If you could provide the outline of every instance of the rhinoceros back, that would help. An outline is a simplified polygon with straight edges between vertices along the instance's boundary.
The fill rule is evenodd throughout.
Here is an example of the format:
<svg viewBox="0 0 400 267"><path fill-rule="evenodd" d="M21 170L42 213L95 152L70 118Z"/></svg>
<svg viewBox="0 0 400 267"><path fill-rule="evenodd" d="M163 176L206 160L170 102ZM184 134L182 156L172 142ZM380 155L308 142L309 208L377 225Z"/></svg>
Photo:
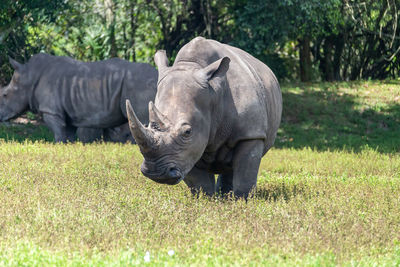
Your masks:
<svg viewBox="0 0 400 267"><path fill-rule="evenodd" d="M119 102L121 95L123 80L127 70L118 67L118 61L113 59L100 62L72 64L68 67L60 88L60 97L63 98L63 107L66 112L75 126L96 126L100 128L106 127L109 125L115 126L124 122L121 110L119 107Z"/></svg>

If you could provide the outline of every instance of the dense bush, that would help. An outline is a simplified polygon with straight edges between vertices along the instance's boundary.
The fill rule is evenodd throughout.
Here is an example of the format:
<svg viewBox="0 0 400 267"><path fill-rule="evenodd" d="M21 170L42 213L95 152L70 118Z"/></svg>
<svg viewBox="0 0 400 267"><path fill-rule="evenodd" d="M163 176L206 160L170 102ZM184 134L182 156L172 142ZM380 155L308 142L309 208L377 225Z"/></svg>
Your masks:
<svg viewBox="0 0 400 267"><path fill-rule="evenodd" d="M79 0L49 1L29 0L17 1L8 0L0 2L0 84L8 81L12 72L8 64L7 55L24 62L33 54L41 51L57 55L67 55L82 60L100 60L116 56L133 61L152 62L152 57L156 49L165 49L172 60L182 45L195 36L200 35L234 45L244 49L271 66L279 78L310 80L328 80L382 79L398 77L400 69L399 55L400 51L400 0L383 1L339 0L308 0L304 1L296 0L201 0L171 1L151 0Z"/></svg>

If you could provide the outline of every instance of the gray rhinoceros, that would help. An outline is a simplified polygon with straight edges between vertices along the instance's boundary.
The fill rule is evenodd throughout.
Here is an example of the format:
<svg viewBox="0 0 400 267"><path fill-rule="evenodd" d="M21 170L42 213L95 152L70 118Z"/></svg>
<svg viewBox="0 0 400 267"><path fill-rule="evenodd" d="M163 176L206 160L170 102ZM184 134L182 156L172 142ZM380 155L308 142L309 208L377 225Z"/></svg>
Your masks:
<svg viewBox="0 0 400 267"><path fill-rule="evenodd" d="M154 104L149 101L149 123L147 127L142 125L127 99L127 111L131 131L144 157L141 170L144 175L159 183L174 185L183 180L194 194L200 191L212 196L216 191L225 194L233 192L236 197L247 197L250 191L256 186L258 169L262 157L273 145L281 119L282 97L278 81L270 69L260 61L242 50L216 41L197 37L184 46L178 53L172 67L168 67L168 62L165 51L158 51L154 57L159 73L157 93ZM214 174L220 174L216 184Z"/></svg>
<svg viewBox="0 0 400 267"><path fill-rule="evenodd" d="M41 53L32 56L27 64L21 64L12 59L9 60L15 70L10 84L0 91L0 121L4 121L12 118L29 109L42 114L44 121L54 134L55 142L75 141L76 128L110 128L122 125L127 122L125 99L130 99L137 110L139 119L146 123L148 116L147 103L155 98L158 71L149 64L141 63L133 63L117 58L96 62L81 62L68 57L58 57Z"/></svg>

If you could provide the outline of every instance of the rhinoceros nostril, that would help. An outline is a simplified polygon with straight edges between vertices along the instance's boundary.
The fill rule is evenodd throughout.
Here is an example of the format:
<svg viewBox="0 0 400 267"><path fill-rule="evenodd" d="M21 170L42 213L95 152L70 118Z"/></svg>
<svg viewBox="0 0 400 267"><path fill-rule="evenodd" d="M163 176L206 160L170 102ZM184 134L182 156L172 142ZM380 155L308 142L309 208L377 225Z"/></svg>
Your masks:
<svg viewBox="0 0 400 267"><path fill-rule="evenodd" d="M176 179L181 178L181 174L180 172L177 168L173 167L172 167L168 170L167 174L169 178L172 178Z"/></svg>

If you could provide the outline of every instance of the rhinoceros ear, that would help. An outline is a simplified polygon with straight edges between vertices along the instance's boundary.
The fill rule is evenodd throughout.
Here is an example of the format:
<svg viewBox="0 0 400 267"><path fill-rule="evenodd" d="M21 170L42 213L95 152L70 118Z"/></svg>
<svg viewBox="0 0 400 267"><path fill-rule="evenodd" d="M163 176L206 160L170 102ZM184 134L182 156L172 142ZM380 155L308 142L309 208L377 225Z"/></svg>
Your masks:
<svg viewBox="0 0 400 267"><path fill-rule="evenodd" d="M154 58L155 63L158 68L159 72L161 72L167 68L168 66L168 59L166 55L166 51L164 50L158 50L155 55Z"/></svg>
<svg viewBox="0 0 400 267"><path fill-rule="evenodd" d="M23 65L23 64L20 63L13 59L14 58L9 57L9 61L12 66L14 69L15 70L17 71L22 69Z"/></svg>
<svg viewBox="0 0 400 267"><path fill-rule="evenodd" d="M212 63L206 67L202 69L202 71L208 81L215 77L220 77L224 75L225 75L229 68L230 58L228 57L224 57Z"/></svg>

